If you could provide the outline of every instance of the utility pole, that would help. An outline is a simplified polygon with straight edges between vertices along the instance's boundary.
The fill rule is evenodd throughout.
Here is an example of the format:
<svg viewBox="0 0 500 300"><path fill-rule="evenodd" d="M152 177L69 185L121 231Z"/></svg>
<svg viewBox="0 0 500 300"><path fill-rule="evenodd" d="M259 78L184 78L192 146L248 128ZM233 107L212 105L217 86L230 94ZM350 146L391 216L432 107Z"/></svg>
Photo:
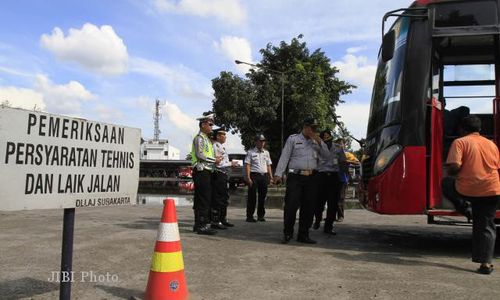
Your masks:
<svg viewBox="0 0 500 300"><path fill-rule="evenodd" d="M160 107L160 102L157 98L156 100L155 107L155 111L153 116L154 124L154 141L159 141L159 137L161 132L159 126L159 122L161 118Z"/></svg>

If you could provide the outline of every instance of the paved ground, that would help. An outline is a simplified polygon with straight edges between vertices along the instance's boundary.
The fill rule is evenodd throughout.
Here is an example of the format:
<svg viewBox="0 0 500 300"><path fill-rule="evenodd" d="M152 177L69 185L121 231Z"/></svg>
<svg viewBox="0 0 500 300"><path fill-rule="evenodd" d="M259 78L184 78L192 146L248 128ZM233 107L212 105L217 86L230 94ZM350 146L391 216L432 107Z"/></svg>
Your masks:
<svg viewBox="0 0 500 300"><path fill-rule="evenodd" d="M187 278L191 299L500 299L500 268L489 277L473 273L476 265L470 262L470 227L427 225L423 216L381 216L362 210L347 210L345 222L338 224L338 237L328 237L319 232L312 232L311 237L320 241L316 246L303 245L294 241L287 245L279 244L282 227L282 210L268 209L267 222L254 224L244 223L244 209L230 208L230 216L237 226L213 237L199 236L191 232L192 212L189 207L177 207ZM132 296L141 297L146 285L150 261L162 207L146 206L121 207L78 209L76 215L74 253L74 270L79 274L92 271L96 275L113 275L117 281L99 282L80 282L79 277L73 285L73 299L126 299ZM58 297L58 285L48 282L51 272L59 270L62 217L62 210L47 210L6 213L0 213L0 299L54 299Z"/></svg>

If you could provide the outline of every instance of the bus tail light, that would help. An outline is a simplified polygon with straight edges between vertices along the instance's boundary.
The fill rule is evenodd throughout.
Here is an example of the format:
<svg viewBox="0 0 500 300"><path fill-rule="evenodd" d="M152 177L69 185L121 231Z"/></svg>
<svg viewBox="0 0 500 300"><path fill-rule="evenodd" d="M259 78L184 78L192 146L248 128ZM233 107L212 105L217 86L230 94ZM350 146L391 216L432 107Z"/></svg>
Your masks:
<svg viewBox="0 0 500 300"><path fill-rule="evenodd" d="M395 158L401 151L403 146L395 144L390 146L381 152L378 156L375 162L373 171L374 175L377 175L383 172L385 169Z"/></svg>

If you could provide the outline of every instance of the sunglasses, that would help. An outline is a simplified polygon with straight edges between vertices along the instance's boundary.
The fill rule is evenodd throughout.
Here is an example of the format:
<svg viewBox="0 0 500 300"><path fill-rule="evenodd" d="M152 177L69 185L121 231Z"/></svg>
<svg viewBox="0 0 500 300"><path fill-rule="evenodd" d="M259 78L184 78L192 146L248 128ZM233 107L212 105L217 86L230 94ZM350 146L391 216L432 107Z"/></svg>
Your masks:
<svg viewBox="0 0 500 300"><path fill-rule="evenodd" d="M209 126L213 126L214 124L209 122L207 123Z"/></svg>

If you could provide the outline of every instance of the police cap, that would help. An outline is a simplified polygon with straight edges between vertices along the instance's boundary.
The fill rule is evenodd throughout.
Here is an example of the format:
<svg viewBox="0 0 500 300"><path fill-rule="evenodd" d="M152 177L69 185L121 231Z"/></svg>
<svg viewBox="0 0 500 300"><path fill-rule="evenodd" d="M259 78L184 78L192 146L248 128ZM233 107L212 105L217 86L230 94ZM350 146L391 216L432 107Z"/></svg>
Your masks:
<svg viewBox="0 0 500 300"><path fill-rule="evenodd" d="M262 134L257 134L255 137L255 141L266 141L266 139L264 135Z"/></svg>
<svg viewBox="0 0 500 300"><path fill-rule="evenodd" d="M309 118L304 119L303 124L304 126L317 127L319 125L316 119L312 117L307 117Z"/></svg>
<svg viewBox="0 0 500 300"><path fill-rule="evenodd" d="M221 128L214 129L212 132L212 133L214 137L214 138L219 134L226 134L227 132L227 130L223 127L219 127Z"/></svg>
<svg viewBox="0 0 500 300"><path fill-rule="evenodd" d="M205 115L197 118L195 119L201 122L203 122L212 121L213 123L214 118L214 114L208 114L210 115Z"/></svg>

